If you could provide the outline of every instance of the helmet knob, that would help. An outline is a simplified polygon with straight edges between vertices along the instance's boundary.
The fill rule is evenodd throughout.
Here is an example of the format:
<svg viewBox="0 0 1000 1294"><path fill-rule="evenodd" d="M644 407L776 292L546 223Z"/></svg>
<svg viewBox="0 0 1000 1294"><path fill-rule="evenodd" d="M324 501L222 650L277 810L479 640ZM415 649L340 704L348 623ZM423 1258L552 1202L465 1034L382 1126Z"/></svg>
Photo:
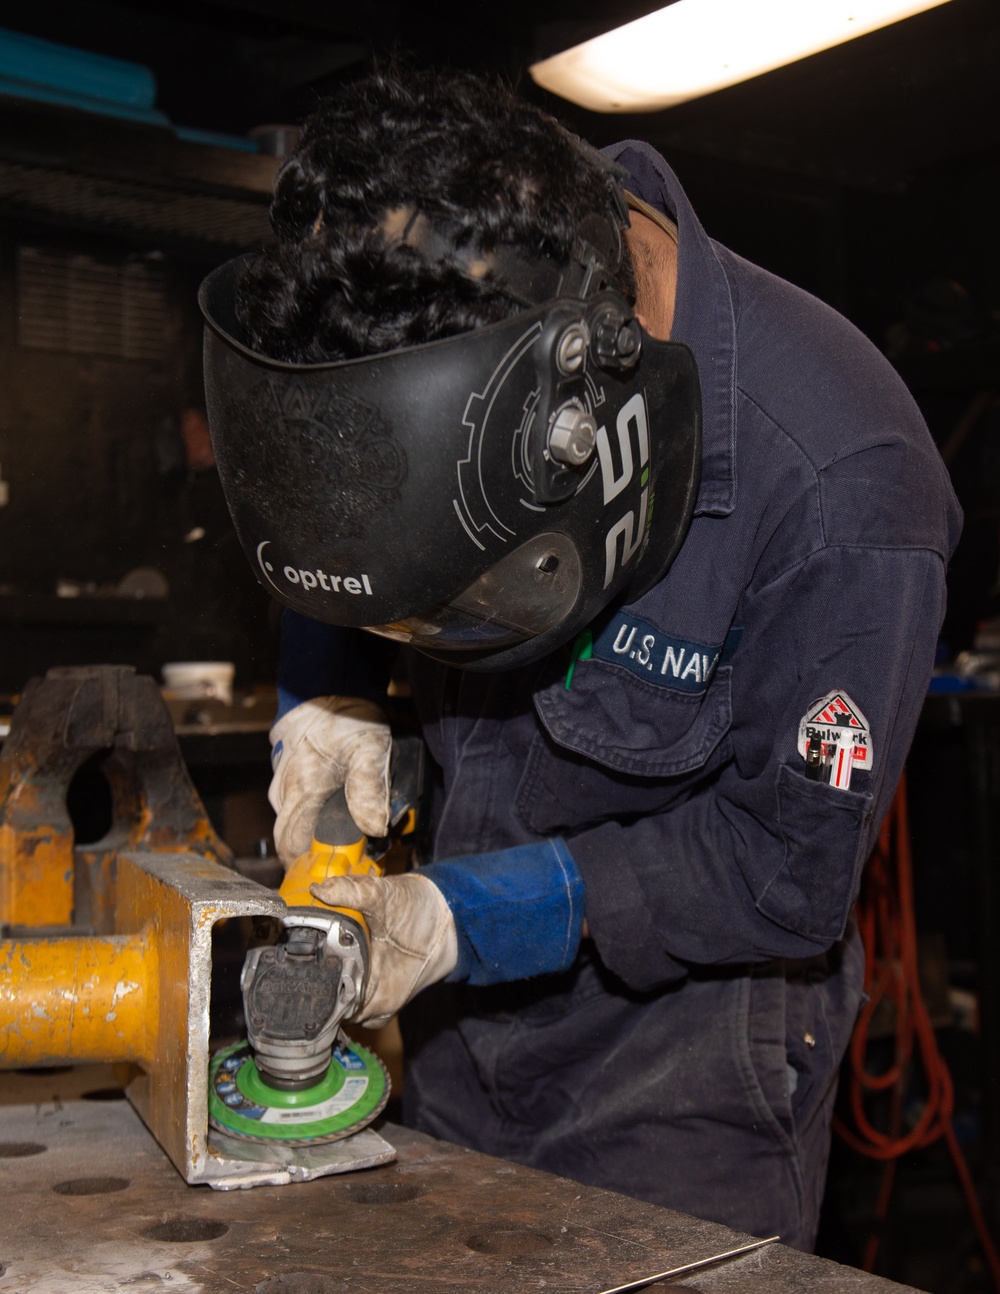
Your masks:
<svg viewBox="0 0 1000 1294"><path fill-rule="evenodd" d="M616 310L606 311L597 321L592 333L592 345L596 362L606 370L628 370L636 364L641 354L642 338L641 328L635 317L625 316Z"/></svg>
<svg viewBox="0 0 1000 1294"><path fill-rule="evenodd" d="M585 366L589 336L588 331L584 323L577 321L568 325L563 331L557 343L555 356L557 368L562 375L567 377L580 372Z"/></svg>
<svg viewBox="0 0 1000 1294"><path fill-rule="evenodd" d="M557 411L550 425L547 444L549 456L555 461L573 467L581 467L593 454L597 437L597 424L592 415L577 402L571 401L561 406Z"/></svg>

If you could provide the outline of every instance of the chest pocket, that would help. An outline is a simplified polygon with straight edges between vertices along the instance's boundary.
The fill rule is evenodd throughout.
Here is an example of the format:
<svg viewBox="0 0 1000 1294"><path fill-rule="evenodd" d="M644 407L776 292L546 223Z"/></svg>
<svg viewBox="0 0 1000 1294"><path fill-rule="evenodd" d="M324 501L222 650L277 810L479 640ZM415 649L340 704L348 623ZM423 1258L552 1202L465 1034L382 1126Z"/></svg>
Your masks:
<svg viewBox="0 0 1000 1294"><path fill-rule="evenodd" d="M697 697L654 685L597 659L577 663L570 691L560 681L535 694L534 703L541 727L529 751L517 798L518 816L534 831L543 833L582 828L603 821L659 812L686 796L690 779L703 777L727 758L732 714L730 665L717 669L706 692Z"/></svg>

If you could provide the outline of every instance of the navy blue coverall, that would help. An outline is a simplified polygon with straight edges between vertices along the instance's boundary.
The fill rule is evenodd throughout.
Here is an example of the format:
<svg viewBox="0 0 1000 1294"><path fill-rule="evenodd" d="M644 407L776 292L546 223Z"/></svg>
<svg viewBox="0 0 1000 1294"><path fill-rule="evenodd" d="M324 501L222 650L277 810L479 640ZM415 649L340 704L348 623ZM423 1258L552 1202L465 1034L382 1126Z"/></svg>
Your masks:
<svg viewBox="0 0 1000 1294"><path fill-rule="evenodd" d="M930 676L944 605L945 566L961 523L947 475L912 399L883 357L835 311L709 240L665 161L642 142L609 150L630 174L629 191L677 221L680 254L673 337L693 348L701 375L704 427L702 481L691 531L667 576L641 600L601 616L585 638L537 665L494 674L461 673L414 653L408 663L414 699L437 774L432 877L456 916L461 957L456 975L422 993L403 1013L406 1121L436 1136L711 1219L808 1249L814 1240L825 1175L836 1073L861 1001L863 966L850 918L863 866L897 784ZM862 719L867 749L846 789L807 778L799 725L832 695ZM346 688L344 676L299 681L287 651L282 678L282 705Z"/></svg>

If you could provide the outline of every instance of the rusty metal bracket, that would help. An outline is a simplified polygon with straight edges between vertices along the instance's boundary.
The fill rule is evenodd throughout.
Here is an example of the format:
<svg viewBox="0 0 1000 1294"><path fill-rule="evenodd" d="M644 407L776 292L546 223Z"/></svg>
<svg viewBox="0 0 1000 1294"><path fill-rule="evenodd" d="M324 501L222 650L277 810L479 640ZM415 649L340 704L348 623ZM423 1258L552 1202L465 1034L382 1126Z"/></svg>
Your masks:
<svg viewBox="0 0 1000 1294"><path fill-rule="evenodd" d="M17 706L0 757L0 922L12 927L70 927L100 932L110 929L113 920L115 859L124 850L193 852L227 865L232 855L213 829L181 757L170 714L152 677L138 676L130 666L53 669L43 678L30 680ZM112 825L103 840L90 847L76 847L67 799L72 780L88 761L97 760L110 792Z"/></svg>

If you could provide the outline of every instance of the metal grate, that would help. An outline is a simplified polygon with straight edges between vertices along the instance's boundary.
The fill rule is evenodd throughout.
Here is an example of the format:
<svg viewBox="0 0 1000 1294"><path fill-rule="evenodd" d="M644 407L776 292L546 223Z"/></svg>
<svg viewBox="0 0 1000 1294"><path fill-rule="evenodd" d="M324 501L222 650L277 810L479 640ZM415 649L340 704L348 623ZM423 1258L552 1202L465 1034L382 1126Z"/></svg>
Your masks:
<svg viewBox="0 0 1000 1294"><path fill-rule="evenodd" d="M0 160L0 212L20 215L54 217L91 228L156 236L237 248L258 246L270 237L266 199L257 202L185 192L136 181L122 181Z"/></svg>
<svg viewBox="0 0 1000 1294"><path fill-rule="evenodd" d="M163 356L167 317L164 277L160 267L136 261L104 262L79 253L45 250L21 246L18 255L18 343L26 348L157 362Z"/></svg>

